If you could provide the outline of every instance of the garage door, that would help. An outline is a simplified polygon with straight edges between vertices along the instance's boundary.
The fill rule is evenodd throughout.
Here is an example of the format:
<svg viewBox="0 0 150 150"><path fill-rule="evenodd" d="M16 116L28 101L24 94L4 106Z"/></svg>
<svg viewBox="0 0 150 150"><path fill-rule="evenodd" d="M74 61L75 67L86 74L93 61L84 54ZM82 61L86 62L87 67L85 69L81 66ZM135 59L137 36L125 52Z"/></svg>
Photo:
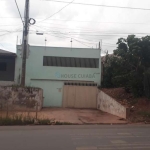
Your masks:
<svg viewBox="0 0 150 150"><path fill-rule="evenodd" d="M64 85L63 90L63 107L74 108L95 108L93 109L97 108L97 95L98 91L97 86L82 86L68 85Z"/></svg>
<svg viewBox="0 0 150 150"><path fill-rule="evenodd" d="M42 88L43 90L44 101L43 102L43 107L62 107L62 102L63 88L62 90L63 86L63 82L59 81L53 81L37 80L32 80L31 82L31 86L38 87Z"/></svg>

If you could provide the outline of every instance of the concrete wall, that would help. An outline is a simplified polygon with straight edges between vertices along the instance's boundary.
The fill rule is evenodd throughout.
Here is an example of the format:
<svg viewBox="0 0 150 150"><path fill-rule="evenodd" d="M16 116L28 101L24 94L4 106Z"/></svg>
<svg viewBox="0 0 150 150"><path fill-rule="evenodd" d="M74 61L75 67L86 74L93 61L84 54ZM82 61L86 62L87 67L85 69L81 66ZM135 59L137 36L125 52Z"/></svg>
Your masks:
<svg viewBox="0 0 150 150"><path fill-rule="evenodd" d="M13 57L0 56L0 62L2 63L6 63L6 71L0 71L0 81L14 81L14 77L15 67L15 58Z"/></svg>
<svg viewBox="0 0 150 150"><path fill-rule="evenodd" d="M128 109L127 108L123 106L114 99L102 91L99 91L98 97L97 100L97 108L100 110L104 111L122 118L127 118Z"/></svg>
<svg viewBox="0 0 150 150"><path fill-rule="evenodd" d="M29 88L14 87L10 87L2 86L0 88L0 108L2 109L6 109L8 107L9 110L20 110L24 111L28 109L30 110L34 110L35 111L38 105L38 110L41 110L43 103L43 93L42 89L36 88L27 87Z"/></svg>
<svg viewBox="0 0 150 150"><path fill-rule="evenodd" d="M15 82L13 81L0 81L0 86L10 86L15 84Z"/></svg>

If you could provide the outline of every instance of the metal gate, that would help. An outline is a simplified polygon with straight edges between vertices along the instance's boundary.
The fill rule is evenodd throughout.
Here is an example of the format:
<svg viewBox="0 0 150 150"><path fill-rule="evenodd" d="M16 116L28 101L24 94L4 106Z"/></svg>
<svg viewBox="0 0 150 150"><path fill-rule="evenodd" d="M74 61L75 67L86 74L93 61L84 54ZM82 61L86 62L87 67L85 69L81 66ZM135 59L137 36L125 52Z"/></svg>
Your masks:
<svg viewBox="0 0 150 150"><path fill-rule="evenodd" d="M63 90L63 107L72 108L91 108L96 109L97 107L97 95L98 91L97 86L86 86L70 85L64 85Z"/></svg>

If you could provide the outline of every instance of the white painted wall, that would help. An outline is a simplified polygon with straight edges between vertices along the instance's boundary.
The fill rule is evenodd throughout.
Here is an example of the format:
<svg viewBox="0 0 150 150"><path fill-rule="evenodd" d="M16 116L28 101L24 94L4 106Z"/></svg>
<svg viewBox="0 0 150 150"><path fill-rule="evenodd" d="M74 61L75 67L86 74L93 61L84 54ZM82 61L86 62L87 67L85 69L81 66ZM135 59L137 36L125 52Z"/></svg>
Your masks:
<svg viewBox="0 0 150 150"><path fill-rule="evenodd" d="M102 91L99 91L98 97L97 100L97 107L98 109L103 111L114 115L119 117L124 118L126 119L127 117L127 108L122 105L119 103L114 99Z"/></svg>

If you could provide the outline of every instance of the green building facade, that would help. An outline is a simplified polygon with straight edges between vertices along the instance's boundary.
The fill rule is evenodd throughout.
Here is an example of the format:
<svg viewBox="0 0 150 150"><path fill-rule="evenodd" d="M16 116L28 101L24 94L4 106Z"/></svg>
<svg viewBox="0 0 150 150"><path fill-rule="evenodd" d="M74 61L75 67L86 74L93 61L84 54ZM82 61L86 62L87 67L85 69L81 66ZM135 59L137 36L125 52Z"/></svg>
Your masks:
<svg viewBox="0 0 150 150"><path fill-rule="evenodd" d="M29 86L38 87L42 88L44 93L43 94L44 96L43 107L62 107L63 95L63 87L65 83L92 83L98 85L96 86L100 85L101 81L101 51L98 49L75 48L53 47L31 46L30 45L27 53L26 68L26 86ZM22 65L22 48L19 44L17 47L17 53L15 69L15 82L16 84L20 84Z"/></svg>

